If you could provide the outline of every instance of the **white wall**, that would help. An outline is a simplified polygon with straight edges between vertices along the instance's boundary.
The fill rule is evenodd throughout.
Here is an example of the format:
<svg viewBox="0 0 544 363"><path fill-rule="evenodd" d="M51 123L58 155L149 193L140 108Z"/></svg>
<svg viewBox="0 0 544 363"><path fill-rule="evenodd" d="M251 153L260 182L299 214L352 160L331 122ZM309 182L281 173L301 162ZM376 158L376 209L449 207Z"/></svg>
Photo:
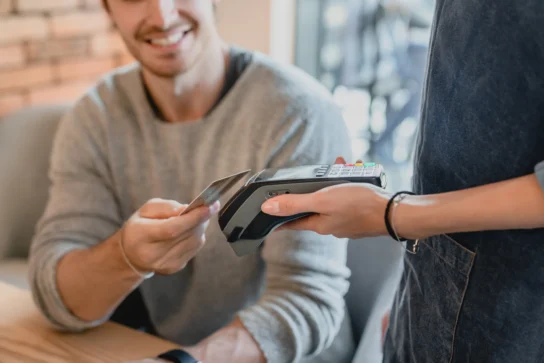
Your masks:
<svg viewBox="0 0 544 363"><path fill-rule="evenodd" d="M271 11L270 6L271 0L222 0L218 7L218 20L219 32L226 41L234 43L247 48L257 50L269 54L270 52L271 18L270 13Z"/></svg>
<svg viewBox="0 0 544 363"><path fill-rule="evenodd" d="M237 44L243 47L268 54L278 60L291 63L293 59L295 0L222 0L218 8L218 20L219 32L226 41Z"/></svg>

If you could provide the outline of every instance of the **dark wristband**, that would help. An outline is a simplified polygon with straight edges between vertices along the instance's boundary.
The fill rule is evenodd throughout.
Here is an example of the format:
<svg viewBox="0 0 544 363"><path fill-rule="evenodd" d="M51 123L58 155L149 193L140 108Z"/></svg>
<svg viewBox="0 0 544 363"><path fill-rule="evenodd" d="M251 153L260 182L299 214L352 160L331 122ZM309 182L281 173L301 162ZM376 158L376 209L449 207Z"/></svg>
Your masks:
<svg viewBox="0 0 544 363"><path fill-rule="evenodd" d="M405 191L402 191L395 193L389 200L387 204L384 216L384 219L385 225L390 236L395 240L399 242L407 241L407 239L401 237L396 235L395 231L393 229L392 224L389 217L392 204L397 196L405 194L410 195L414 195L416 194L411 192Z"/></svg>
<svg viewBox="0 0 544 363"><path fill-rule="evenodd" d="M175 349L167 352L163 353L156 358L158 358L169 361L169 362L178 363L202 363L193 357L188 353L180 349Z"/></svg>

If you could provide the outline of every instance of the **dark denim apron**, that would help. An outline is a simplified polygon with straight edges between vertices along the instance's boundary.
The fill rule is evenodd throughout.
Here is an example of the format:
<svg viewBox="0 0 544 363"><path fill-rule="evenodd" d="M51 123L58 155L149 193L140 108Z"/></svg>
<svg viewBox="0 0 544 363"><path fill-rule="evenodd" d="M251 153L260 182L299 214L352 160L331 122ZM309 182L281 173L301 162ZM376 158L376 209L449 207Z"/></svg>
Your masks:
<svg viewBox="0 0 544 363"><path fill-rule="evenodd" d="M544 159L544 0L438 0L432 34L413 184L416 194L429 194L463 189L513 178L532 173L536 164ZM403 275L393 307L389 331L386 339L384 362L443 363L517 363L544 362L544 229L492 231L435 236L421 242L418 254L406 254Z"/></svg>

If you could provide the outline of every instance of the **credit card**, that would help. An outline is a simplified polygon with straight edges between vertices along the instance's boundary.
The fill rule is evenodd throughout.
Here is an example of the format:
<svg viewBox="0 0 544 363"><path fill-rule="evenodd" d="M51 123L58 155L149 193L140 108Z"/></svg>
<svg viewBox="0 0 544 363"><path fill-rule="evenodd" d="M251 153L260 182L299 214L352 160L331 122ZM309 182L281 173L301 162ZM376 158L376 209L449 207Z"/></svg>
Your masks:
<svg viewBox="0 0 544 363"><path fill-rule="evenodd" d="M185 210L179 214L182 215L187 213L199 207L204 206L208 206L212 205L217 201L237 183L243 178L251 172L251 170L246 170L241 172L240 172L215 181L210 184L206 189L201 192L199 196L194 199Z"/></svg>

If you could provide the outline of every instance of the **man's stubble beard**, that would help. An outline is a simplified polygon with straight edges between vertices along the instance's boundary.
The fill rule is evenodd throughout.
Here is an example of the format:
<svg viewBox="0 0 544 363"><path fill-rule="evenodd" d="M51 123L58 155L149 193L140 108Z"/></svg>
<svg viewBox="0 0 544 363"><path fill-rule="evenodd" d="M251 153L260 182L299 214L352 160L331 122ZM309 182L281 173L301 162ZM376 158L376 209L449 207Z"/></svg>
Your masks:
<svg viewBox="0 0 544 363"><path fill-rule="evenodd" d="M139 52L138 48L132 45L123 38L125 45L130 53L145 71L156 77L164 79L174 79L185 75L190 76L191 73L198 72L200 68L206 64L207 57L212 57L214 53L212 48L213 36L209 36L202 41L200 46L196 45L198 47L197 54L190 59L187 60L187 64L183 64L179 69L171 70L162 70L160 66L153 65L153 61L147 61ZM203 74L206 70L202 70ZM220 44L220 39L218 39L218 40Z"/></svg>

